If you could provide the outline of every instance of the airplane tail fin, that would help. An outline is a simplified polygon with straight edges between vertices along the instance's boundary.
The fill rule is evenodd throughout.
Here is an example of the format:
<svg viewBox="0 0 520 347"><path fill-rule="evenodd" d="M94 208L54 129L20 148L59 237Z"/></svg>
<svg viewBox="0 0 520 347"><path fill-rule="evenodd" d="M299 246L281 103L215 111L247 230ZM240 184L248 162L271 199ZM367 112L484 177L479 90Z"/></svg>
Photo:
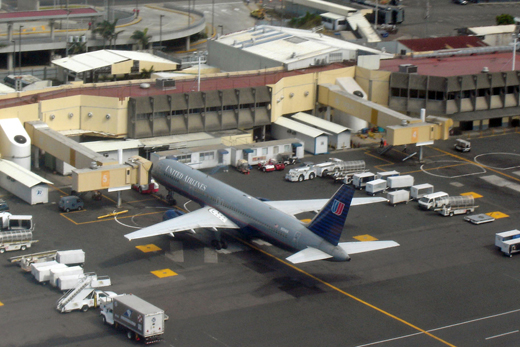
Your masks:
<svg viewBox="0 0 520 347"><path fill-rule="evenodd" d="M332 198L327 203L320 212L311 222L308 227L312 232L326 240L335 246L338 244L347 216L352 200L354 193L354 188L345 185L342 185Z"/></svg>

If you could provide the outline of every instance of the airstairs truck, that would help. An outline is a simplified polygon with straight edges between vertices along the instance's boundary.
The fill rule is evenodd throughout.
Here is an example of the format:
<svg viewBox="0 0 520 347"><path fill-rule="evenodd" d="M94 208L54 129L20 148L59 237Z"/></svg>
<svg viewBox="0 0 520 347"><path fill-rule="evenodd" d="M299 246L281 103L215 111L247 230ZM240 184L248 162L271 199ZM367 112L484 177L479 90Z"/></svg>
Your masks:
<svg viewBox="0 0 520 347"><path fill-rule="evenodd" d="M93 307L98 307L104 299L118 295L113 292L96 289L102 287L110 286L111 282L109 276L98 276L94 273L86 273L76 280L76 286L64 294L57 302L57 310L63 313L75 310L82 310L84 313Z"/></svg>
<svg viewBox="0 0 520 347"><path fill-rule="evenodd" d="M100 314L102 317L103 323L122 328L126 331L127 336L130 340L134 339L138 341L143 340L147 344L160 341L162 333L164 335L164 323L166 316L163 310L132 294L123 294L107 298L101 302L101 310Z"/></svg>

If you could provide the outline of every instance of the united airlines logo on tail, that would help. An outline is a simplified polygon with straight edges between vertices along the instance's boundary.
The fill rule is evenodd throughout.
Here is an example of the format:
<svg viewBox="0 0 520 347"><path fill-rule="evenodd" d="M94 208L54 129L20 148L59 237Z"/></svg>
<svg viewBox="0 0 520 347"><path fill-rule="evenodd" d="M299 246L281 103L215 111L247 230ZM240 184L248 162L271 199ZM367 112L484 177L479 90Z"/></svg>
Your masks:
<svg viewBox="0 0 520 347"><path fill-rule="evenodd" d="M331 210L332 213L339 216L341 215L344 209L345 205L345 204L337 200L334 200Z"/></svg>

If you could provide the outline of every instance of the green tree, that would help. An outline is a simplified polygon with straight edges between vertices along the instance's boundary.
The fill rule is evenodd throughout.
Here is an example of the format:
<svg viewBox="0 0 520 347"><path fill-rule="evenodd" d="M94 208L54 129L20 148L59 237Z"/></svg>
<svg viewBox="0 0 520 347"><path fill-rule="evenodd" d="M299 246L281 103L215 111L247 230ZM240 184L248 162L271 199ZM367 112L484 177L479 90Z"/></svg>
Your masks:
<svg viewBox="0 0 520 347"><path fill-rule="evenodd" d="M142 31L136 29L130 38L136 41L139 47L139 50L141 50L149 45L149 40L150 40L152 36L148 34L148 28L146 28Z"/></svg>
<svg viewBox="0 0 520 347"><path fill-rule="evenodd" d="M116 30L117 19L112 22L105 20L102 22L98 23L96 27L93 31L93 32L101 35L103 39L104 43L104 48L106 48L106 43L108 40L109 46L110 47L114 47L113 43L117 40L118 35L123 32L123 30L118 32L114 31Z"/></svg>
<svg viewBox="0 0 520 347"><path fill-rule="evenodd" d="M150 78L152 74L153 73L155 72L153 66L153 65L149 68L151 69L146 70L144 67L141 71L141 78L146 79Z"/></svg>
<svg viewBox="0 0 520 347"><path fill-rule="evenodd" d="M512 15L506 14L501 14L496 17L496 24L499 25L504 25L515 24L514 18Z"/></svg>

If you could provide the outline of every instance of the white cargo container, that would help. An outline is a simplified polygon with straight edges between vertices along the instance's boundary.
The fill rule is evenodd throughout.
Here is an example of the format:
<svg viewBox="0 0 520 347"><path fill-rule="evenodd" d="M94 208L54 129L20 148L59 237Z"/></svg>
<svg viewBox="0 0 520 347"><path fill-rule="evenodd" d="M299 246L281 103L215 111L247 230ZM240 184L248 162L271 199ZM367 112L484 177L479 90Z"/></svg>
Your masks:
<svg viewBox="0 0 520 347"><path fill-rule="evenodd" d="M61 290L63 291L71 289L77 287L84 277L84 275L82 274L76 274L72 275L60 276L57 280L57 287Z"/></svg>
<svg viewBox="0 0 520 347"><path fill-rule="evenodd" d="M391 203L394 207L399 203L407 203L410 199L410 192L406 190L399 190L387 193L387 198L389 202L390 205Z"/></svg>
<svg viewBox="0 0 520 347"><path fill-rule="evenodd" d="M74 250L60 251L57 252L56 259L59 263L70 265L79 265L84 263L85 261L85 253L83 250L79 249L78 250Z"/></svg>
<svg viewBox="0 0 520 347"><path fill-rule="evenodd" d="M54 261L49 261L37 263L34 263L30 264L30 270L32 275L35 276L36 276L37 269L45 267L48 267L53 265L57 265L58 263L57 261L53 260Z"/></svg>
<svg viewBox="0 0 520 347"><path fill-rule="evenodd" d="M367 194L371 194L373 196L378 193L386 191L387 187L387 181L383 179L377 179L366 183L366 190Z"/></svg>
<svg viewBox="0 0 520 347"><path fill-rule="evenodd" d="M386 180L389 177L399 176L401 174L397 171L394 170L392 171L378 172L377 175L377 179L382 179Z"/></svg>
<svg viewBox="0 0 520 347"><path fill-rule="evenodd" d="M63 268L51 269L50 272L49 281L52 286L57 286L57 280L62 276L67 276L77 274L83 274L83 268L79 266L74 266L72 267L67 267Z"/></svg>
<svg viewBox="0 0 520 347"><path fill-rule="evenodd" d="M401 176L392 176L387 178L387 184L389 189L398 189L409 188L414 185L414 177L410 175L405 175Z"/></svg>
<svg viewBox="0 0 520 347"><path fill-rule="evenodd" d="M56 269L63 268L67 268L67 265L57 263L59 264L51 265L49 266L36 268L36 271L34 275L35 279L40 283L50 281L51 270Z"/></svg>
<svg viewBox="0 0 520 347"><path fill-rule="evenodd" d="M425 184L421 184L412 186L410 190L411 199L416 200L418 200L424 196L428 194L430 194L434 192L434 186L430 184L426 183Z"/></svg>
<svg viewBox="0 0 520 347"><path fill-rule="evenodd" d="M366 172L362 173L354 174L352 179L352 183L355 189L356 188L357 188L361 190L366 186L366 183L372 181L376 179L376 175L374 173L370 172Z"/></svg>
<svg viewBox="0 0 520 347"><path fill-rule="evenodd" d="M499 249L506 255L510 257L515 253L520 252L520 230L514 229L506 232L496 233L495 238L495 246Z"/></svg>

